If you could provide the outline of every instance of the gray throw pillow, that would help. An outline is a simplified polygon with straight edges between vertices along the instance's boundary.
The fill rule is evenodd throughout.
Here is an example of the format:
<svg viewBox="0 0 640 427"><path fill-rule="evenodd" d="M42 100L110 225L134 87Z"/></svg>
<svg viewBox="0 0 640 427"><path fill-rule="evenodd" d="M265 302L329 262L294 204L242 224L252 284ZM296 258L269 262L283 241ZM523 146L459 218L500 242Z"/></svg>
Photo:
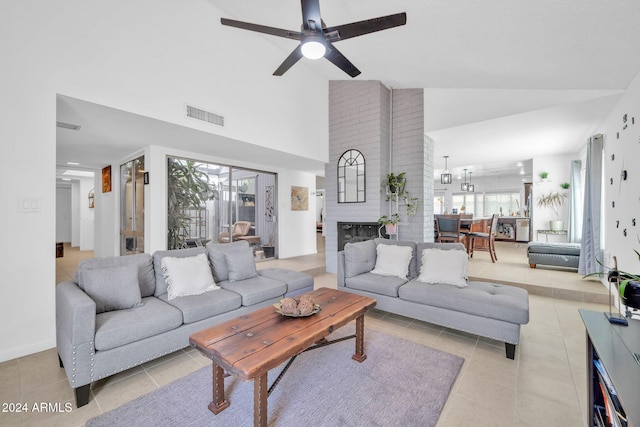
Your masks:
<svg viewBox="0 0 640 427"><path fill-rule="evenodd" d="M230 252L225 254L226 261L229 273L229 281L233 282L257 277L257 272L255 264L255 260L252 248L245 248Z"/></svg>
<svg viewBox="0 0 640 427"><path fill-rule="evenodd" d="M350 278L365 273L370 272L374 268L376 261L376 245L373 239L367 241L352 243L347 243L344 248L345 262L345 277Z"/></svg>
<svg viewBox="0 0 640 427"><path fill-rule="evenodd" d="M142 306L141 295L138 278L138 265L129 265L127 266L113 267L101 269L85 270L83 274L85 292L93 299L96 304L96 314L110 311L133 308Z"/></svg>
<svg viewBox="0 0 640 427"><path fill-rule="evenodd" d="M226 255L245 248L249 248L248 242L244 240L241 240L230 243L216 244L211 243L207 244L207 249L210 262L212 266L214 278L216 282L220 282L229 280L229 269L226 260Z"/></svg>

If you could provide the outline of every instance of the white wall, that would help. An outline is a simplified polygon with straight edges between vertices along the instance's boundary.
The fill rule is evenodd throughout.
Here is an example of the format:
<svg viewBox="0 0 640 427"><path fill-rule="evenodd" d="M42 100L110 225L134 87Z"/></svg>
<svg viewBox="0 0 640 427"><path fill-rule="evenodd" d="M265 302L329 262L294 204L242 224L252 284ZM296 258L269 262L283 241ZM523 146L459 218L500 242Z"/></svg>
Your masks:
<svg viewBox="0 0 640 427"><path fill-rule="evenodd" d="M549 230L549 220L556 220L555 212L548 208L542 208L537 206L537 201L540 196L551 191L562 191L560 183L570 182L571 166L571 161L580 158L580 154L576 153L562 156L551 156L537 157L533 158L533 175L532 198L532 223L533 231L532 235L534 241L546 241L546 237L541 235L539 240L537 237L537 229ZM560 220L564 221L564 227L566 230L568 218L568 198L559 211ZM543 171L548 172L549 176L545 182L538 175ZM548 241L552 241L552 236Z"/></svg>
<svg viewBox="0 0 640 427"><path fill-rule="evenodd" d="M237 30L230 38L228 28L217 25L222 14L207 0L192 0L189 5L169 0L114 1L106 2L70 0L64 2L3 2L0 18L0 56L4 59L0 71L0 115L3 119L0 134L3 159L8 159L0 170L0 197L8 207L0 210L0 223L8 225L4 238L13 244L0 250L4 277L0 305L0 361L53 347L55 343L55 237L56 95L61 94L186 126L209 131L209 126L188 120L181 115L186 102L226 115L228 126L218 132L228 137L315 159L327 159L327 82L303 64L292 68L283 78L273 78L274 58L282 58L284 53L274 44ZM96 248L96 257L116 253L118 239L112 231L117 218L117 173L113 173L114 191L105 195L96 190L96 200L102 207L95 215L96 232L115 237ZM19 203L22 198L32 198L40 207L27 213L20 212ZM23 167L25 158L38 174L25 174ZM300 93L315 101L300 108Z"/></svg>
<svg viewBox="0 0 640 427"><path fill-rule="evenodd" d="M618 266L621 270L633 273L640 274L640 261L634 250L640 251L640 174L637 167L640 151L640 73L633 81L618 103L604 121L597 133L603 133L605 150L604 161L604 227L605 237L604 241L605 251L618 258ZM621 181L620 177L623 170L627 170L628 176L627 181ZM627 125L625 130L622 117L627 114ZM626 228L627 236L623 235ZM611 205L615 201L615 208ZM635 218L636 225L632 225ZM614 267L612 262L608 266ZM611 155L615 155L613 161ZM610 184L612 178L614 183Z"/></svg>

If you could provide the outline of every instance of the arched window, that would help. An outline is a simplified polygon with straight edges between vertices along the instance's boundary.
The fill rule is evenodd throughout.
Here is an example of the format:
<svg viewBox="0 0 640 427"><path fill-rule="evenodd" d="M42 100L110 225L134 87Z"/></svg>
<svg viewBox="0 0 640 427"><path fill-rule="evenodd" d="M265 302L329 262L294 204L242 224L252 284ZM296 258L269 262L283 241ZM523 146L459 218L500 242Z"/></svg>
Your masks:
<svg viewBox="0 0 640 427"><path fill-rule="evenodd" d="M363 154L359 151L351 148L343 153L338 162L338 169L337 173L338 183L338 203L362 203L366 201L365 180L365 160Z"/></svg>

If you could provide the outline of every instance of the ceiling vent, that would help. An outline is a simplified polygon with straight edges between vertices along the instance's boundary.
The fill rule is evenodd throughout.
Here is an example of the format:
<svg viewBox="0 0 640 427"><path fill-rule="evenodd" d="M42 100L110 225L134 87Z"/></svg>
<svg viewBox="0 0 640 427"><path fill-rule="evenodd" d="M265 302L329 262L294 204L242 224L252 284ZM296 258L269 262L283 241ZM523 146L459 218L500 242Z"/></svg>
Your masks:
<svg viewBox="0 0 640 427"><path fill-rule="evenodd" d="M82 127L79 125L71 124L63 122L57 121L56 124L57 127L62 128L78 131Z"/></svg>
<svg viewBox="0 0 640 427"><path fill-rule="evenodd" d="M203 121L214 124L220 126L224 126L224 117L220 115L213 113L191 106L187 105L186 108L186 113L187 117Z"/></svg>

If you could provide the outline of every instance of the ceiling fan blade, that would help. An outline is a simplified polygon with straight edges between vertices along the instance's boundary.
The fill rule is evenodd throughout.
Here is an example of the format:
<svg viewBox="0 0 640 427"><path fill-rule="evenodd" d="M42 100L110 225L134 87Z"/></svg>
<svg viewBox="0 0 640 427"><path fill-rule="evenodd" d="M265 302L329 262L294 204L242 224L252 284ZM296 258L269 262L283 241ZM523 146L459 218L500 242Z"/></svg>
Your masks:
<svg viewBox="0 0 640 427"><path fill-rule="evenodd" d="M306 30L320 31L322 28L322 21L319 4L319 0L301 0L302 15L303 23L303 29ZM315 28L310 28L310 22L313 22L315 24Z"/></svg>
<svg viewBox="0 0 640 427"><path fill-rule="evenodd" d="M301 45L297 45L299 46L293 51L278 68L273 74L275 76L281 76L298 61L302 58Z"/></svg>
<svg viewBox="0 0 640 427"><path fill-rule="evenodd" d="M221 18L221 24L224 25L238 28L257 32L296 40L301 40L302 36L301 32L292 31L250 23L228 19L226 18Z"/></svg>
<svg viewBox="0 0 640 427"><path fill-rule="evenodd" d="M339 51L334 46L329 43L329 48L324 57L341 69L346 73L352 77L358 76L361 72Z"/></svg>
<svg viewBox="0 0 640 427"><path fill-rule="evenodd" d="M352 23L333 27L326 28L324 31L329 41L333 42L363 35L391 28L404 25L406 24L406 12L380 17Z"/></svg>

